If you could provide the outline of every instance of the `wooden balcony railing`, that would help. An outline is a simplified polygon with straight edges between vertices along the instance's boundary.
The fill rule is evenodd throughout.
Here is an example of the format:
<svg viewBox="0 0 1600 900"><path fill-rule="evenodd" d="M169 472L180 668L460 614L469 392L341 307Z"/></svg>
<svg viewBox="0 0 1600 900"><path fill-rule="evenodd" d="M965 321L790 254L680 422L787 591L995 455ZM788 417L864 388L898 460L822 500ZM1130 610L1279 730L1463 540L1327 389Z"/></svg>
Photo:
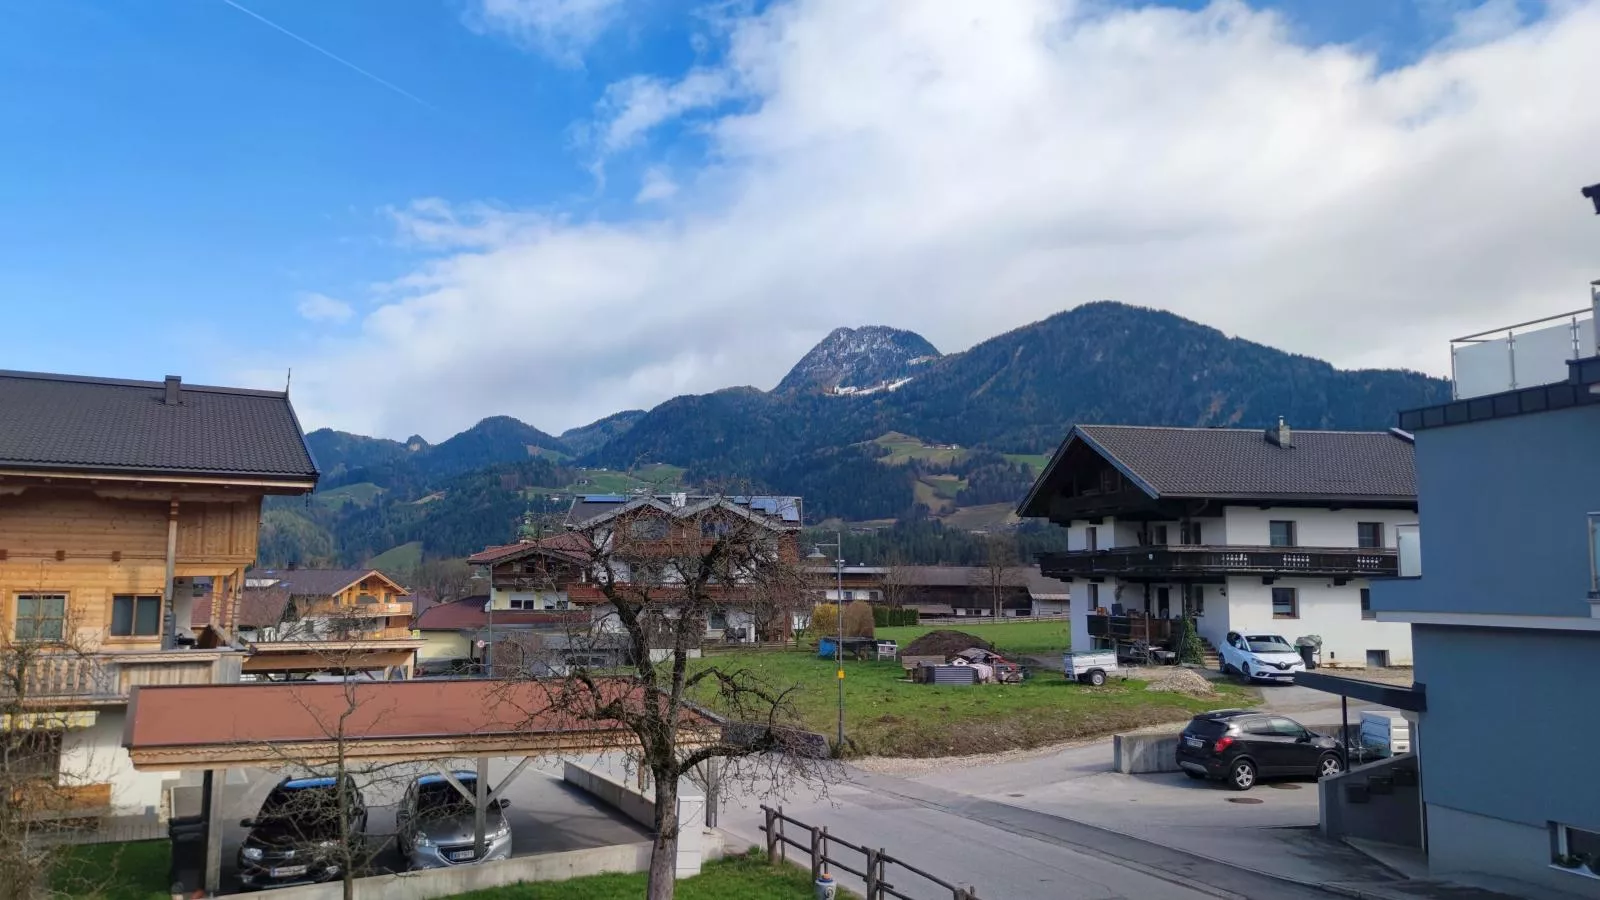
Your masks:
<svg viewBox="0 0 1600 900"><path fill-rule="evenodd" d="M1091 637L1126 642L1143 641L1156 645L1168 642L1173 638L1174 620L1143 617L1090 615L1087 619L1088 632Z"/></svg>
<svg viewBox="0 0 1600 900"><path fill-rule="evenodd" d="M237 681L238 664L236 655L212 652L179 650L167 652L144 652L85 654L54 652L25 655L0 653L0 701L46 706L63 702L84 703L114 703L126 700L132 687L144 685L194 685Z"/></svg>
<svg viewBox="0 0 1600 900"><path fill-rule="evenodd" d="M1288 576L1373 577L1398 575L1397 550L1381 548L1274 547L1232 546L1179 546L1165 545L1045 554L1040 557L1042 573L1050 577L1080 577L1103 576L1155 579L1165 576L1183 577L1243 574Z"/></svg>

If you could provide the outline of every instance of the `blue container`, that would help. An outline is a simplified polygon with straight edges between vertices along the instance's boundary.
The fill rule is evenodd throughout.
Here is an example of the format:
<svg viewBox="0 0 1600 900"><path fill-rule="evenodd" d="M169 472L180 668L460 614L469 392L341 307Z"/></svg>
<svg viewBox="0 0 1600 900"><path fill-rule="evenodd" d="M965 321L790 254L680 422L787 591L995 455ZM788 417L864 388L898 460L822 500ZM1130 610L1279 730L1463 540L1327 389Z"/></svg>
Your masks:
<svg viewBox="0 0 1600 900"><path fill-rule="evenodd" d="M824 637L819 639L818 646L818 655L822 658L833 658L836 654L837 638Z"/></svg>

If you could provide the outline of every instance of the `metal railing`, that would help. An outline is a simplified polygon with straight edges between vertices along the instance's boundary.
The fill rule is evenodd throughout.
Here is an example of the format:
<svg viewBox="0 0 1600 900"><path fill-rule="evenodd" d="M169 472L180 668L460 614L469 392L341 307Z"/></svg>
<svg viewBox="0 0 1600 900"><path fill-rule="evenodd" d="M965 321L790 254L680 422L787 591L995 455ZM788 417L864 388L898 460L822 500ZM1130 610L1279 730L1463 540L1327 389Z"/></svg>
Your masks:
<svg viewBox="0 0 1600 900"><path fill-rule="evenodd" d="M1043 554L1041 564L1044 574L1052 577L1098 575L1136 575L1149 576L1201 574L1363 575L1394 576L1398 569L1397 551L1386 548L1263 547L1189 545L1161 545Z"/></svg>
<svg viewBox="0 0 1600 900"><path fill-rule="evenodd" d="M787 862L789 847L808 853L813 882L826 870L846 872L861 879L865 886L865 900L883 900L890 897L899 900L921 900L920 896L903 892L898 875L895 882L889 879L889 868L893 867L939 888L941 896L957 900L981 900L974 889L954 884L889 855L885 850L851 843L829 833L827 827L812 826L784 814L781 807L775 809L762 805L765 821L762 830L766 836L766 848L769 861L774 865ZM829 853L837 853L837 847L852 853L849 862L861 866L857 869ZM793 826L806 837L804 842L788 837L786 826Z"/></svg>

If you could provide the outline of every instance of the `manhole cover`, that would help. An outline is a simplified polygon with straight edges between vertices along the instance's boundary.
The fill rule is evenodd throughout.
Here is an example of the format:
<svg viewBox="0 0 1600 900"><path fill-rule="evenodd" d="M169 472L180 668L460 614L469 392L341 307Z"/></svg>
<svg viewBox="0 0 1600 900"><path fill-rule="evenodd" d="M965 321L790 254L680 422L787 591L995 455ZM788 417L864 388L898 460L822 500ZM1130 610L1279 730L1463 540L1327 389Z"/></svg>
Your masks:
<svg viewBox="0 0 1600 900"><path fill-rule="evenodd" d="M1235 798L1228 798L1228 802L1233 803L1251 805L1265 802L1258 798L1248 797L1237 797Z"/></svg>
<svg viewBox="0 0 1600 900"><path fill-rule="evenodd" d="M1267 786L1271 788L1279 790L1300 790L1303 786L1299 784L1287 783L1274 783Z"/></svg>
<svg viewBox="0 0 1600 900"><path fill-rule="evenodd" d="M1009 793L1007 796L1015 798L1020 798L1026 796L1022 793Z"/></svg>

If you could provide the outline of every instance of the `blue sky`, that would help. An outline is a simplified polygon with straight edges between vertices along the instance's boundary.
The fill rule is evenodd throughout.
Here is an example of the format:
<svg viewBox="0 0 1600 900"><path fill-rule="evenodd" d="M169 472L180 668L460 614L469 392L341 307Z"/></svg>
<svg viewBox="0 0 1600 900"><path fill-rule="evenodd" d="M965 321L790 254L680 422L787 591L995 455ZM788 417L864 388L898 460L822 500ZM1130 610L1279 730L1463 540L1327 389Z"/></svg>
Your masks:
<svg viewBox="0 0 1600 900"><path fill-rule="evenodd" d="M826 184L848 160L849 129L823 132L813 113L775 124L773 117L830 95L793 84L810 20L851 13L824 0L766 5L614 0L238 0L245 7L349 62L344 65L221 0L25 0L0 7L0 118L9 132L0 145L0 289L12 333L0 367L143 378L177 372L194 381L276 384L290 365L311 371L303 410L312 423L437 438L483 414L511 412L552 430L685 391L748 381L767 388L813 339L858 315L920 330L947 351L1099 295L1164 306L1161 296L1102 277L1039 305L1006 301L990 323L976 325L915 303L779 302L744 323L688 326L675 315L685 284L705 283L663 261L693 254L712 233L743 230L744 236L718 249L718 281L742 286L744 303L758 308L773 291L756 268L767 248L743 245L751 228L735 212L760 206L775 224L808 221L776 168ZM1305 0L1212 6L1188 1L1169 4L1194 16L1156 22L1155 31L1219 17L1240 33L1274 9L1279 32L1242 45L1286 66L1323 65L1314 48L1337 44L1363 84L1390 92L1409 68L1431 66L1451 43L1495 42L1511 29L1538 31L1544 4L1491 0L1481 18L1502 23L1463 40L1462 18L1478 4L1445 0ZM1311 333L1258 329L1249 335L1352 364L1433 364L1405 353L1315 343ZM625 350L654 342L688 346L682 357L624 352L595 372L561 356L561 346L607 341L621 318L649 323L614 339ZM876 270L906 249L900 241L870 249L873 274L849 279L878 298L916 280L917 263ZM508 323L506 307L540 307L547 319L515 323L529 335L556 318L565 332L553 346L478 339ZM363 381L327 358L364 355L367 369L408 368L445 389L420 398L413 385ZM990 285L1040 266L1041 233L1019 221L1014 259L982 269ZM598 260L612 281L643 272L618 300L607 285L549 276L549 258ZM521 299L488 302L489 286L524 277L540 284ZM1081 20L1120 16L1140 28L1139 5L1076 10ZM474 224L495 232L419 237L418 224L441 224ZM1245 320L1204 304L1176 310L1228 328ZM999 243L1013 232L1003 221L961 238L962 245ZM600 136L643 109L646 123L607 147ZM447 334L407 302L472 323ZM558 403L548 398L571 380L608 386ZM649 94L629 88L655 87L676 103L650 113ZM488 355L500 360L479 380L461 374ZM886 54L864 36L854 57ZM809 244L810 234L796 231L787 247ZM598 310L591 321L570 313L587 305ZM757 356L726 348L763 343Z"/></svg>

